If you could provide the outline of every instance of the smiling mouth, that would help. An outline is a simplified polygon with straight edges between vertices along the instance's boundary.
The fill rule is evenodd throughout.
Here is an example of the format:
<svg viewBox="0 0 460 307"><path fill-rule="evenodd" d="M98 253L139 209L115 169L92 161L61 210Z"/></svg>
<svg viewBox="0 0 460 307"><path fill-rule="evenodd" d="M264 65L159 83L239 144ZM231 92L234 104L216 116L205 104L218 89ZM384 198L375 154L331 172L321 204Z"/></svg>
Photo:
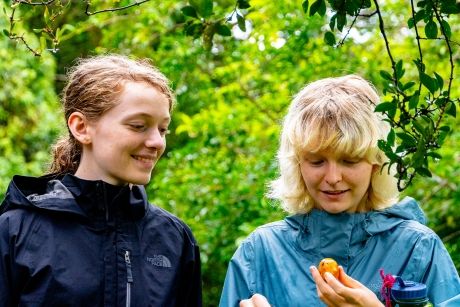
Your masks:
<svg viewBox="0 0 460 307"><path fill-rule="evenodd" d="M336 191L321 191L324 193L330 195L339 195L344 193L350 190L338 190Z"/></svg>
<svg viewBox="0 0 460 307"><path fill-rule="evenodd" d="M147 163L156 161L154 157L145 157L137 156L133 156L133 158L141 162L145 162Z"/></svg>

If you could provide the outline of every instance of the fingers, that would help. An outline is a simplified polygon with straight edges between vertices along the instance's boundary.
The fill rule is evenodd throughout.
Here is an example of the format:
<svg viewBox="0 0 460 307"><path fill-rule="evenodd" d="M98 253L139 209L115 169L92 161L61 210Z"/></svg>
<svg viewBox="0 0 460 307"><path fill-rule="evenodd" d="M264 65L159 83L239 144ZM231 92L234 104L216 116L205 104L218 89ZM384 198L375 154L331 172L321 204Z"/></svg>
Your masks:
<svg viewBox="0 0 460 307"><path fill-rule="evenodd" d="M339 281L344 285L347 287L352 288L363 288L364 286L359 282L348 275L345 272L342 266L339 266Z"/></svg>
<svg viewBox="0 0 460 307"><path fill-rule="evenodd" d="M318 297L326 304L329 306L335 306L334 302L336 302L339 298L335 291L329 283L334 281L340 284L330 273L326 273L325 276L326 280L324 280L315 266L311 266L310 271L314 280L316 284Z"/></svg>
<svg viewBox="0 0 460 307"><path fill-rule="evenodd" d="M267 299L262 295L258 294L254 294L250 299L242 300L240 303L240 307L270 307L270 305Z"/></svg>
<svg viewBox="0 0 460 307"><path fill-rule="evenodd" d="M254 307L254 305L251 299L244 299L246 300L241 300L239 306L242 307Z"/></svg>

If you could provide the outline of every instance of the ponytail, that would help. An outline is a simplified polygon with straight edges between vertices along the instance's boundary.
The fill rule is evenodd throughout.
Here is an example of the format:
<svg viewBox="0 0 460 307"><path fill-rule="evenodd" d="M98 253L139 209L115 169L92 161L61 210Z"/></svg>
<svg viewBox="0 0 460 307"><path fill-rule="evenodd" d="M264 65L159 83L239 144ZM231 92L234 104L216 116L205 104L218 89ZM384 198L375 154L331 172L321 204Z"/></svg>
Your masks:
<svg viewBox="0 0 460 307"><path fill-rule="evenodd" d="M48 171L51 174L75 173L79 165L82 150L81 145L74 137L70 135L62 137L55 143L52 150L53 159Z"/></svg>

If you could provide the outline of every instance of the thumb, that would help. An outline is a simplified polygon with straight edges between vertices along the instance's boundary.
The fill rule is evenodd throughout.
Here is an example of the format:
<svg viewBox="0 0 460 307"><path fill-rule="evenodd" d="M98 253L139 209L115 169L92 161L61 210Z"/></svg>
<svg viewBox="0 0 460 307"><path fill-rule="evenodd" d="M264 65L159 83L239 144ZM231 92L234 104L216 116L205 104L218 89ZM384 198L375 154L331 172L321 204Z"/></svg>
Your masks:
<svg viewBox="0 0 460 307"><path fill-rule="evenodd" d="M253 302L254 302L255 306L260 307L268 307L270 306L268 300L262 295L258 294L254 294L252 298Z"/></svg>
<svg viewBox="0 0 460 307"><path fill-rule="evenodd" d="M363 286L362 284L345 273L345 272L342 266L339 266L339 281L344 285L350 288L362 288Z"/></svg>

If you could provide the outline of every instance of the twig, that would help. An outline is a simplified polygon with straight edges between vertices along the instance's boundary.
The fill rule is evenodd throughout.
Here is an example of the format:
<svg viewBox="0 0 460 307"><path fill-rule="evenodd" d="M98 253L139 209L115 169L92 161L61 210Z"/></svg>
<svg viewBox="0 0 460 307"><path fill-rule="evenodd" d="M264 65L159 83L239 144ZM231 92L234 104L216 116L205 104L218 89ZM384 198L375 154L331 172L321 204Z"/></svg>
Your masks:
<svg viewBox="0 0 460 307"><path fill-rule="evenodd" d="M375 11L369 14L358 14L359 17L364 17L368 18L373 16L377 14L377 11Z"/></svg>
<svg viewBox="0 0 460 307"><path fill-rule="evenodd" d="M410 1L411 5L411 11L414 24L414 28L416 35L416 40L420 59L421 67L423 67L423 55L420 42L420 37L418 32L418 28L415 19L415 9L414 5L413 0ZM418 89L419 93L421 92L422 82L419 82L419 87Z"/></svg>
<svg viewBox="0 0 460 307"><path fill-rule="evenodd" d="M14 0L15 4L16 3L24 4L34 6L39 6L41 5L46 6L51 4L57 0L51 0L44 2L31 2L24 0Z"/></svg>
<svg viewBox="0 0 460 307"><path fill-rule="evenodd" d="M89 11L90 7L90 1L87 1L87 4L85 10L85 14L89 16L105 12L109 12L118 11L122 10L127 9L134 6L138 6L146 2L148 2L151 0L144 0L138 1L136 0L135 3L130 4L122 7L110 8L92 12Z"/></svg>
<svg viewBox="0 0 460 307"><path fill-rule="evenodd" d="M456 237L460 237L460 230L458 230L442 238L443 242L447 242L455 238Z"/></svg>

